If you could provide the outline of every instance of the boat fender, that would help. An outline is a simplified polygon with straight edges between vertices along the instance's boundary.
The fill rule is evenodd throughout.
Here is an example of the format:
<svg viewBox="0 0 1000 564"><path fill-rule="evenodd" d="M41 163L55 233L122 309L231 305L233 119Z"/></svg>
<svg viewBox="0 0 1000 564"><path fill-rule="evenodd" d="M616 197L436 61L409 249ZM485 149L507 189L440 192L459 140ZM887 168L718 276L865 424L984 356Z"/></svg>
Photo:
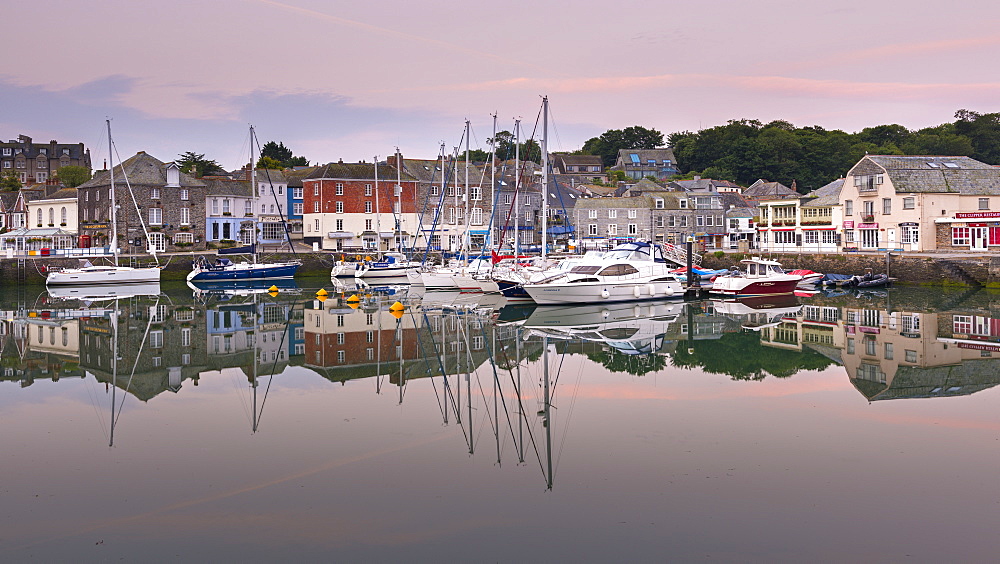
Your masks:
<svg viewBox="0 0 1000 564"><path fill-rule="evenodd" d="M670 285L666 285L664 290L664 294L667 296L671 296L675 293L673 289Z"/></svg>
<svg viewBox="0 0 1000 564"><path fill-rule="evenodd" d="M655 285L653 284L647 284L647 291L650 297L655 295Z"/></svg>
<svg viewBox="0 0 1000 564"><path fill-rule="evenodd" d="M610 294L606 288L604 288L603 290L602 288L601 297L604 299L608 299L610 296Z"/></svg>
<svg viewBox="0 0 1000 564"><path fill-rule="evenodd" d="M636 298L640 297L641 293L640 287L639 286L635 286L633 290L633 294Z"/></svg>

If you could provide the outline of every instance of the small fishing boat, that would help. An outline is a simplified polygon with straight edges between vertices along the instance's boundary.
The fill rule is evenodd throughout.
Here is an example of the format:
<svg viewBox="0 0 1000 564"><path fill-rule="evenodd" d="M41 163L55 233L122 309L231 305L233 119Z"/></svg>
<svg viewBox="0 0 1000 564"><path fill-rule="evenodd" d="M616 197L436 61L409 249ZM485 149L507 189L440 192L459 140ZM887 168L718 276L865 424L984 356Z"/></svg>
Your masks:
<svg viewBox="0 0 1000 564"><path fill-rule="evenodd" d="M792 294L803 276L784 272L780 263L758 257L752 257L741 261L743 268L734 267L726 274L716 277L710 289L710 293L742 297L782 294Z"/></svg>
<svg viewBox="0 0 1000 564"><path fill-rule="evenodd" d="M407 282L414 280L420 281L420 277L410 276L411 273L417 273L421 263L409 260L402 253L394 252L387 252L377 259L367 260L355 264L354 274L355 278L376 279L385 279L389 278Z"/></svg>
<svg viewBox="0 0 1000 564"><path fill-rule="evenodd" d="M789 274L803 276L798 285L799 288L804 288L811 289L823 279L824 275L821 273L806 269L796 269L789 272Z"/></svg>

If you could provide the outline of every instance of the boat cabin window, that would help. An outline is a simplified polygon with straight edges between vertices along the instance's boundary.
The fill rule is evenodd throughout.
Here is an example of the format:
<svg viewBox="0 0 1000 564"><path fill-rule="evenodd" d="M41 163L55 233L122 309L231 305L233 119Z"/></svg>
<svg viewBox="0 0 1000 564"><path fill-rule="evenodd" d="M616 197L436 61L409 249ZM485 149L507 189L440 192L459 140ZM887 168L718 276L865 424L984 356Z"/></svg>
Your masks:
<svg viewBox="0 0 1000 564"><path fill-rule="evenodd" d="M572 268L570 272L578 274L595 274L600 268L600 266L592 265L580 265Z"/></svg>
<svg viewBox="0 0 1000 564"><path fill-rule="evenodd" d="M617 264L605 268L599 275L606 276L621 276L638 273L638 270L630 264Z"/></svg>

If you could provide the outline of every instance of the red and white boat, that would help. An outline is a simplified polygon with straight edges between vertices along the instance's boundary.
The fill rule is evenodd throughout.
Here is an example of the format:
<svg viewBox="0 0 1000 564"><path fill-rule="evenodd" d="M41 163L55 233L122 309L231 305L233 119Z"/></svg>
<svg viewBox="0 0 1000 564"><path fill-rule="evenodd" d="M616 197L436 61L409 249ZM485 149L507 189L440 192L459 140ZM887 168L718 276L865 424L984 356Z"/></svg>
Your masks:
<svg viewBox="0 0 1000 564"><path fill-rule="evenodd" d="M801 275L786 273L778 262L757 257L741 260L742 268L732 270L727 274L716 277L710 290L711 293L733 296L761 296L770 295L793 294L802 277Z"/></svg>

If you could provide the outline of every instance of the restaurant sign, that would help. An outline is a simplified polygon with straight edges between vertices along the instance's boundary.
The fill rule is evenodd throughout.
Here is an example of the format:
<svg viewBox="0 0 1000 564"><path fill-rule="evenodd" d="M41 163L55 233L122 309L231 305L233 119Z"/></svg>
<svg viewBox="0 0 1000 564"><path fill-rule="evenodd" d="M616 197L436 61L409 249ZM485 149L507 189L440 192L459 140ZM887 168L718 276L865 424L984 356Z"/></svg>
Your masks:
<svg viewBox="0 0 1000 564"><path fill-rule="evenodd" d="M854 221L844 221L842 226L846 229L853 229L854 227Z"/></svg>
<svg viewBox="0 0 1000 564"><path fill-rule="evenodd" d="M988 218L1000 218L1000 212L993 212L985 211L983 212L957 212L955 215L956 219L965 219Z"/></svg>
<svg viewBox="0 0 1000 564"><path fill-rule="evenodd" d="M859 223L858 225L858 229L878 229L879 224L877 223Z"/></svg>

